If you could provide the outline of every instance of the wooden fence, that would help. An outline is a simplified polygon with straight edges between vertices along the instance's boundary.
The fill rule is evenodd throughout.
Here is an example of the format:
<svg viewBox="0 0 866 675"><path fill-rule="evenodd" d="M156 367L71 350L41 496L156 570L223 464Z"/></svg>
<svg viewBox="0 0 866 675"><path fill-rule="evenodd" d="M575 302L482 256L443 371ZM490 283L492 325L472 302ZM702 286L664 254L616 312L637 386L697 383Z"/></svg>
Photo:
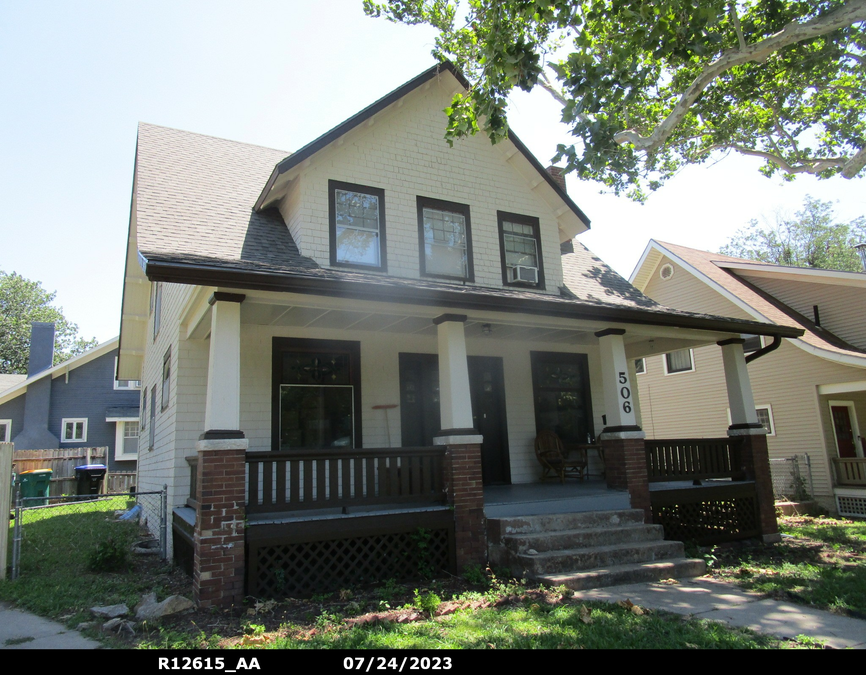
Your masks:
<svg viewBox="0 0 866 675"><path fill-rule="evenodd" d="M866 458L833 458L836 476L836 482L838 486L843 486L862 487L866 486Z"/></svg>
<svg viewBox="0 0 866 675"><path fill-rule="evenodd" d="M75 467L87 464L107 464L108 447L93 447L88 448L25 450L15 450L13 454L13 471L18 474L28 470L51 469L53 473L50 483L49 493L52 497L76 493ZM103 483L102 492L117 493L128 492L135 484L135 472L124 472L112 473L108 472Z"/></svg>

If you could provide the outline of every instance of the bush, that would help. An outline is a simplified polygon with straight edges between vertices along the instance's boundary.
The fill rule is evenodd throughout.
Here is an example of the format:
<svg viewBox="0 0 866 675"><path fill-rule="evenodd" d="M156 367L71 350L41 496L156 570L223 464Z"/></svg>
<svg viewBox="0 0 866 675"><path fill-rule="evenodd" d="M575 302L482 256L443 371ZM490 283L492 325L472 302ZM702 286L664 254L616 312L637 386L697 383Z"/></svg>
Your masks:
<svg viewBox="0 0 866 675"><path fill-rule="evenodd" d="M95 549L91 551L88 557L88 569L92 572L125 572L129 570L131 561L131 556L128 544L125 538L117 538L109 536L96 544Z"/></svg>

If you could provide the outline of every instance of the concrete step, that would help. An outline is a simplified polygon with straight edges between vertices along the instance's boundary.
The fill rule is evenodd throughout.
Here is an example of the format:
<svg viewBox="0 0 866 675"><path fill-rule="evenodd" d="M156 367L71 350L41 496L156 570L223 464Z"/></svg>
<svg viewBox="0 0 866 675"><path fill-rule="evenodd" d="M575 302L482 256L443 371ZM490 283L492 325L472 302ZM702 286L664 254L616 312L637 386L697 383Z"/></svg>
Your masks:
<svg viewBox="0 0 866 675"><path fill-rule="evenodd" d="M593 528L612 527L616 528L644 524L644 514L642 510L632 509L620 510L567 513L501 518L488 518L488 530L491 541L499 544L506 535L525 534Z"/></svg>
<svg viewBox="0 0 866 675"><path fill-rule="evenodd" d="M616 565L597 569L542 575L536 578L543 583L554 586L564 585L573 590L579 590L653 581L670 578L683 578L700 576L706 573L705 561L697 559L676 558L671 560Z"/></svg>
<svg viewBox="0 0 866 675"><path fill-rule="evenodd" d="M507 535L502 538L502 544L511 551L519 554L531 549L540 552L613 545L639 542L662 541L664 532L662 525L648 525L641 524L618 527L586 528L525 534Z"/></svg>
<svg viewBox="0 0 866 675"><path fill-rule="evenodd" d="M534 555L524 554L511 554L510 558L512 572L521 572L533 577L579 570L588 570L618 565L665 560L684 557L684 548L682 542L664 541L650 541L611 545L540 552Z"/></svg>

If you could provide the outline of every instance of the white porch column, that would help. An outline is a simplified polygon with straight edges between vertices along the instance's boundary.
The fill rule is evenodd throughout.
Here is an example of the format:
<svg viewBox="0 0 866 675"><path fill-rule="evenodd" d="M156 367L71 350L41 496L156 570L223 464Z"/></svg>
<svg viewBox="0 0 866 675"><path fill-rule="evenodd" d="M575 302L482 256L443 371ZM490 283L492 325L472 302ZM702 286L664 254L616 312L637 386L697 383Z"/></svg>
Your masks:
<svg viewBox="0 0 866 675"><path fill-rule="evenodd" d="M206 434L215 431L239 431L240 349L240 304L246 296L239 294L216 292L209 300L212 310L205 423Z"/></svg>
<svg viewBox="0 0 866 675"><path fill-rule="evenodd" d="M441 425L443 431L461 430L465 433L473 428L473 421L464 326L466 315L444 314L432 320L438 326L438 346Z"/></svg>
<svg viewBox="0 0 866 675"><path fill-rule="evenodd" d="M606 425L605 423L605 433L621 433L640 432L643 439L641 428L637 425L634 401L634 393L629 374L628 361L625 353L623 336L626 330L611 328L595 333L598 338L604 390Z"/></svg>
<svg viewBox="0 0 866 675"><path fill-rule="evenodd" d="M721 347L729 403L731 414L731 430L750 429L763 429L757 417L744 351L742 346L745 340L738 338L733 338L716 343Z"/></svg>

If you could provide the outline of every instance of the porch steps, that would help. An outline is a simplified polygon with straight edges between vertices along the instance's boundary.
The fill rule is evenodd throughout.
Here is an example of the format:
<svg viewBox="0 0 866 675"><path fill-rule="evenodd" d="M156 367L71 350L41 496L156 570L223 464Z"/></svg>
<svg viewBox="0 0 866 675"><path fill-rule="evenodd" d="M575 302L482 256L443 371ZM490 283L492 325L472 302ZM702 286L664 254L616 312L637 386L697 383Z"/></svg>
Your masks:
<svg viewBox="0 0 866 675"><path fill-rule="evenodd" d="M488 519L490 562L495 567L505 567L518 576L526 576L553 585L563 585L576 590L676 577L699 576L705 572L705 561L685 559L682 542L664 541L662 526L643 524L643 511L627 509L615 511L572 513Z"/></svg>

